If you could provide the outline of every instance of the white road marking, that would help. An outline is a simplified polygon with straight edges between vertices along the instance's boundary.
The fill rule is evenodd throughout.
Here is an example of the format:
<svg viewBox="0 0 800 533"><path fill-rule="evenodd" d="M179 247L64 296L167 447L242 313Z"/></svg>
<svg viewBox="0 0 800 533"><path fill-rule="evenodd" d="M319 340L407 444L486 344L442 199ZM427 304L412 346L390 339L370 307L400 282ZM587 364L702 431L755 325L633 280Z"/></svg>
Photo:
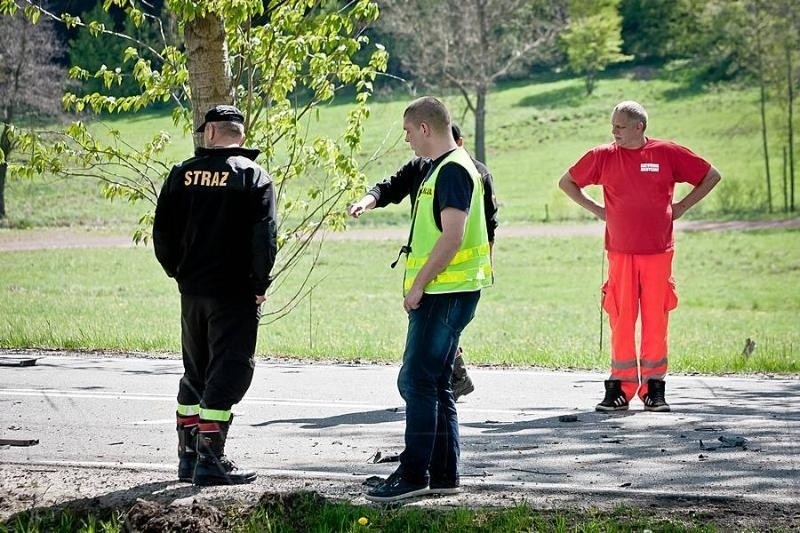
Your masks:
<svg viewBox="0 0 800 533"><path fill-rule="evenodd" d="M141 393L132 394L113 392L94 392L53 389L24 389L0 388L0 395L8 396L61 398L80 399L100 399L128 401L132 400L166 402L175 402L175 396ZM328 401L308 399L289 399L248 397L237 405L274 405L336 409L346 408L368 410L382 410L402 412L403 407L396 405L381 405L341 401L332 402ZM532 409L521 410L517 409L479 409L459 406L457 411L462 412L494 414L519 415L528 416L536 410Z"/></svg>

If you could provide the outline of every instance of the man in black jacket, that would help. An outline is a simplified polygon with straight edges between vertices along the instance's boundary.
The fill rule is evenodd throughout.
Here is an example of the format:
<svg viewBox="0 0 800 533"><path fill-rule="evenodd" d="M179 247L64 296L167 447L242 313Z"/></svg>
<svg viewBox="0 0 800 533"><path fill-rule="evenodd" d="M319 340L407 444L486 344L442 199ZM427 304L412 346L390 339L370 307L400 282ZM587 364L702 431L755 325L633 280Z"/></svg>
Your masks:
<svg viewBox="0 0 800 533"><path fill-rule="evenodd" d="M205 147L197 148L194 157L173 168L164 184L158 199L153 229L153 240L156 257L168 275L176 279L181 296L181 319L184 374L180 381L177 399L177 426L179 442L179 479L199 485L237 484L253 482L256 472L238 468L225 456L224 447L232 417L231 408L241 400L251 383L255 364L254 357L261 305L264 301L277 251L276 208L271 177L254 161L260 151L241 147L244 140L244 116L234 106L220 105L208 111L198 132L203 132Z"/></svg>
<svg viewBox="0 0 800 533"><path fill-rule="evenodd" d="M415 157L400 168L395 174L376 184L357 202L351 205L348 210L351 217L358 218L367 210L384 207L392 203L398 204L409 196L412 211L421 184L427 178L433 162L427 158ZM486 165L472 158L474 164L481 175L483 186L483 200L486 217L488 241L493 248L495 233L498 224L497 214L498 210L492 176ZM468 374L464 363L462 349L458 346L455 360L451 385L455 400L474 391L474 385ZM459 147L463 146L463 139L459 126L453 122L451 129L453 138Z"/></svg>

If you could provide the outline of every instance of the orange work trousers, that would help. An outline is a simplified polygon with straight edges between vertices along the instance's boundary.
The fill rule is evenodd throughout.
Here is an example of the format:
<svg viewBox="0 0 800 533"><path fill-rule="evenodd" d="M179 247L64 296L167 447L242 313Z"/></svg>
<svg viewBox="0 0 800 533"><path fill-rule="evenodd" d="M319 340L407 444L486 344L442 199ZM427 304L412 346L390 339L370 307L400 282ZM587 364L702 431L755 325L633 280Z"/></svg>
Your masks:
<svg viewBox="0 0 800 533"><path fill-rule="evenodd" d="M611 379L620 380L624 393L629 401L637 394L643 399L647 392L646 382L651 379L663 380L667 371L667 361L668 313L678 305L672 270L673 252L643 255L618 253L608 251L609 276L602 289L603 297L603 309L608 313L611 332ZM641 310L641 348L637 359L636 336L636 324Z"/></svg>

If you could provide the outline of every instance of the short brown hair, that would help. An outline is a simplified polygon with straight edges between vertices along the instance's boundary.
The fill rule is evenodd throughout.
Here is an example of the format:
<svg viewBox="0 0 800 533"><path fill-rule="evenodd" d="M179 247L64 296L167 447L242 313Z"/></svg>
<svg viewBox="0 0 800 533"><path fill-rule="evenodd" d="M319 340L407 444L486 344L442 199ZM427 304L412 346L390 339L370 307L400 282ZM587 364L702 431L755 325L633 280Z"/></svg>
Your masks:
<svg viewBox="0 0 800 533"><path fill-rule="evenodd" d="M411 121L416 124L424 122L428 124L432 130L438 133L450 132L451 117L447 108L441 101L434 97L430 96L425 96L415 100L407 106L404 112L403 118Z"/></svg>
<svg viewBox="0 0 800 533"><path fill-rule="evenodd" d="M242 123L230 121L221 121L219 122L214 122L213 126L219 129L222 134L228 136L236 138L237 137L244 137L244 126Z"/></svg>

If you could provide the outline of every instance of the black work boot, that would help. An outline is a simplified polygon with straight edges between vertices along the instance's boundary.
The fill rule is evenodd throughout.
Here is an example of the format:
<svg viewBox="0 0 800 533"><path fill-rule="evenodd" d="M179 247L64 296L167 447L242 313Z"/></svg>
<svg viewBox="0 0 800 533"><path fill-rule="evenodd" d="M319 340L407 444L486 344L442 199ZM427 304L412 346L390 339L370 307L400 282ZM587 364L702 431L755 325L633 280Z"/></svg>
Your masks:
<svg viewBox="0 0 800 533"><path fill-rule="evenodd" d="M627 410L629 406L629 403L621 387L621 380L605 380L605 398L594 408L598 411L618 411Z"/></svg>
<svg viewBox="0 0 800 533"><path fill-rule="evenodd" d="M197 431L197 448L198 458L192 481L194 485L206 486L211 485L230 485L251 483L256 479L257 475L256 471L239 469L233 462L225 456L224 450L229 422L217 422L201 420Z"/></svg>
<svg viewBox="0 0 800 533"><path fill-rule="evenodd" d="M179 462L178 469L178 479L181 481L192 482L195 466L197 461L196 444L196 436L197 426L199 422L199 416L185 416L177 415L178 451Z"/></svg>
<svg viewBox="0 0 800 533"><path fill-rule="evenodd" d="M669 412L671 409L665 400L665 382L662 380L651 380L653 379L647 381L647 393L643 399L644 403L644 408L646 411L659 412Z"/></svg>
<svg viewBox="0 0 800 533"><path fill-rule="evenodd" d="M456 401L461 397L469 394L474 391L474 385L470 377L468 376L465 364L463 358L463 352L459 346L454 362L454 366L451 381L451 387L453 391L454 399Z"/></svg>

